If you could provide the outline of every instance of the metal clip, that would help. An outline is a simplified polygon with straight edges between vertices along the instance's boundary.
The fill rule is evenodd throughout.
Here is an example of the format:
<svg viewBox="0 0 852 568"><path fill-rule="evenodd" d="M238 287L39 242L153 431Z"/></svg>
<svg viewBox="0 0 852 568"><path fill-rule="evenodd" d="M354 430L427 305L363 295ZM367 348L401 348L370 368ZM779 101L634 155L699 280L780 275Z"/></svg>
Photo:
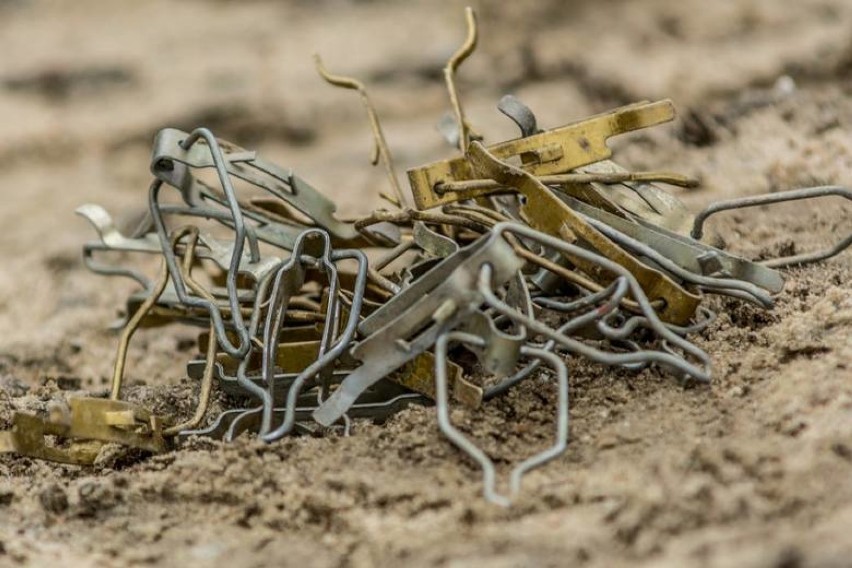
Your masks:
<svg viewBox="0 0 852 568"><path fill-rule="evenodd" d="M314 418L322 425L332 425L354 402L360 393L369 386L431 347L442 332L455 327L482 303L482 298L475 285L479 268L486 264L493 267L495 283L499 284L507 281L523 264L506 241L498 236L490 235L446 258L410 286L399 293L361 323L358 330L367 337L354 347L351 354L362 363L314 414Z"/></svg>
<svg viewBox="0 0 852 568"><path fill-rule="evenodd" d="M295 423L295 407L301 390L305 384L319 374L328 374L331 365L349 350L358 326L367 278L367 257L361 250L332 250L326 234L325 246L318 264L327 272L330 287L328 312L318 358L303 370L289 388L287 398L287 409L292 410L278 427L272 430L272 421L274 395L273 368L280 330L280 313L293 286L288 275L295 264L295 260L285 264L277 272L270 297L269 309L263 335L265 344L263 374L267 384L267 395L263 400L263 419L260 437L266 441L273 441L288 433ZM345 259L355 260L359 267L354 287L354 293L348 311L347 321L338 335L337 280L335 263Z"/></svg>
<svg viewBox="0 0 852 568"><path fill-rule="evenodd" d="M728 290L737 290L753 297L755 302L765 307L772 306L772 300L755 286L774 294L778 293L783 289L784 279L780 273L767 267L730 254L700 242L643 222L632 222L600 210L567 196L561 196L566 203L586 218L589 223L621 246L638 255L648 258L682 280L706 290L724 294Z"/></svg>
<svg viewBox="0 0 852 568"><path fill-rule="evenodd" d="M207 129L199 129L190 134L176 129L163 129L156 135L151 164L152 173L159 179L180 190L187 204L198 207L206 201L222 204L223 200L193 176L191 169L216 167L225 189L230 184L223 179L231 175L267 192L295 208L334 236L343 240L354 239L359 235L352 226L337 219L334 215L336 208L332 202L289 169L283 169L229 142L216 140ZM277 246L290 250L302 228L275 223L260 217L261 226L256 229L259 238ZM225 196L228 204L232 209L236 198L231 187ZM205 146L196 142L199 137L206 141Z"/></svg>
<svg viewBox="0 0 852 568"><path fill-rule="evenodd" d="M68 402L70 409L63 419L43 419L23 413L16 413L13 419L13 430L0 433L0 452L12 452L22 455L62 463L81 465L92 465L104 443L115 443L155 453L162 453L168 449L161 420L142 407L122 401L94 398L71 398ZM49 443L49 436L69 443L64 447Z"/></svg>
<svg viewBox="0 0 852 568"><path fill-rule="evenodd" d="M64 422L57 422L18 412L13 417L12 430L0 433L0 453L13 453L17 455L60 463L79 465L90 465L94 463L104 442L71 440L67 446L48 443L50 439L68 439L70 426Z"/></svg>
<svg viewBox="0 0 852 568"><path fill-rule="evenodd" d="M692 226L693 217L685 206L671 194L649 182L660 181L685 187L695 187L697 180L678 175L661 172L630 172L610 160L603 160L577 169L575 173L559 176L549 176L540 180L555 190L572 196L598 208L626 218L636 217L685 235ZM516 123L525 137L540 132L533 111L513 95L506 95L499 102L498 109ZM530 161L531 157L521 156L522 162Z"/></svg>
<svg viewBox="0 0 852 568"><path fill-rule="evenodd" d="M481 270L478 281L479 290L488 305L504 316L533 332L552 340L568 351L581 355L593 361L608 365L656 362L677 370L683 375L702 381L710 381L710 359L704 351L682 338L664 324L650 303L638 280L625 268L609 259L565 241L516 223L502 223L494 227L493 232L498 235L511 234L540 243L547 248L559 251L571 258L580 258L589 263L597 264L616 275L617 279L611 286L611 293L616 294L616 300L611 309L629 292L640 308L644 321L659 337L701 361L702 367L697 366L671 354L652 350L622 354L603 352L566 335L565 330L558 332L546 325L520 312L498 298L493 291L494 282L491 277L491 267L486 265ZM601 318L607 312L598 310L588 314L592 321Z"/></svg>
<svg viewBox="0 0 852 568"><path fill-rule="evenodd" d="M547 449L525 460L513 469L510 476L510 493L509 497L498 494L496 490L496 474L493 462L485 453L451 424L449 409L446 364L448 344L452 342L462 342L481 348L485 347L485 341L479 336L460 332L451 332L440 335L436 343L436 354L435 377L437 389L437 411L439 427L446 437L479 464L483 471L483 490L485 498L490 502L503 506L510 506L512 497L519 493L523 476L529 471L559 456L567 447L569 431L569 401L567 367L559 357L545 350L524 346L520 346L520 354L545 361L555 372L558 387L556 437L554 444Z"/></svg>

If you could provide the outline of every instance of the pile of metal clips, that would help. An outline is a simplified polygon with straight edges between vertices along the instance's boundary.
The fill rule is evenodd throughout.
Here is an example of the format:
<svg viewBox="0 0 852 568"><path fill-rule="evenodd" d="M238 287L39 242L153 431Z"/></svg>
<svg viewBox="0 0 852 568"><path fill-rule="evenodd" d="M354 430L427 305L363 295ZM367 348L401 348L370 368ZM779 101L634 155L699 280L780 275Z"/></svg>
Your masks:
<svg viewBox="0 0 852 568"><path fill-rule="evenodd" d="M716 315L701 301L709 294L725 295L769 309L785 282L778 269L835 255L852 242L852 234L829 251L753 263L700 241L708 216L723 210L829 195L852 198L848 188L819 187L719 203L693 216L662 184L693 187L695 180L671 173L628 171L612 161L608 138L672 121L675 115L671 101L641 102L552 129L540 129L533 112L513 96L503 97L497 108L520 128L520 137L487 146L467 122L455 85L455 71L476 47L476 18L467 10L468 39L444 68L454 116L440 128L458 152L453 157L408 170L411 203L397 177L377 116L361 82L329 74L317 59L318 72L330 83L360 92L376 142L374 161L386 169L390 187L386 207L356 221L338 218L334 203L291 170L272 163L201 128L189 133L165 128L154 139L146 220L135 234L125 237L102 207L87 204L76 211L92 223L100 238L84 246L85 263L95 274L132 278L140 288L128 299L109 398L76 398L46 418L17 413L12 430L0 434L0 451L74 464L92 464L105 444L116 443L150 452L165 452L191 435L229 440L247 431L270 443L292 433L349 432L353 418L380 422L409 405L436 405L438 425L447 438L483 468L485 497L503 505L519 490L523 474L564 452L569 436L568 359L585 358L597 364L636 370L654 366L682 380L710 381L711 359L687 338L705 328ZM530 378L554 383L557 394L553 444L512 469L508 494L497 492L495 468L489 457L450 422L450 400L474 409ZM194 413L182 420L160 415L121 398L127 350L137 328L175 324L199 325L198 357L188 362L187 374L199 383ZM119 252L160 257L160 272L153 280L136 268L103 263L102 253ZM215 388L234 405L217 416L207 416Z"/></svg>

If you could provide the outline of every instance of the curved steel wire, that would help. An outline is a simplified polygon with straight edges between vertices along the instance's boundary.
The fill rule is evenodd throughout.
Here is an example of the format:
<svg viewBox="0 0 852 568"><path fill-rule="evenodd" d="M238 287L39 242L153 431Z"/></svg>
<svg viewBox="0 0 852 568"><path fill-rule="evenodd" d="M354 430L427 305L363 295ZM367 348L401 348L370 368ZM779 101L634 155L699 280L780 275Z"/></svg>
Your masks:
<svg viewBox="0 0 852 568"><path fill-rule="evenodd" d="M435 369L437 416L440 430L455 445L480 465L483 472L483 492L486 499L491 502L503 506L510 506L512 497L519 493L523 476L529 471L559 456L566 449L569 435L569 396L567 367L561 358L546 350L522 346L520 353L526 357L531 357L547 362L555 372L558 386L556 439L553 445L523 461L514 468L510 475L510 492L508 497L500 494L496 490L496 470L492 461L485 452L454 427L450 419L448 384L446 367L448 346L449 342L462 342L481 348L485 348L485 341L478 335L460 332L449 332L441 335L436 342L435 351Z"/></svg>

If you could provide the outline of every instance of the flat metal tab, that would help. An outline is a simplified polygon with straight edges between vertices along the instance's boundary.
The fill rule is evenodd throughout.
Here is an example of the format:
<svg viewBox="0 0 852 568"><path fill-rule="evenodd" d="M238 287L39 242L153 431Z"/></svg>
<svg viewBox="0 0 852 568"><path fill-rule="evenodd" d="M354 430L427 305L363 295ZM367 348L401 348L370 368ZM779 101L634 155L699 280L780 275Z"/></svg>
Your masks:
<svg viewBox="0 0 852 568"><path fill-rule="evenodd" d="M612 152L605 142L612 136L671 121L675 115L674 107L670 99L654 102L644 102L630 105L571 124L529 136L504 142L488 147L488 151L497 158L504 161L516 156L523 157L523 170L534 176L540 176L563 173L611 157ZM428 209L465 199L470 199L493 193L494 189L471 190L461 194L455 191L439 193L435 189L444 183L480 178L466 157L459 157L414 168L407 172L417 208Z"/></svg>

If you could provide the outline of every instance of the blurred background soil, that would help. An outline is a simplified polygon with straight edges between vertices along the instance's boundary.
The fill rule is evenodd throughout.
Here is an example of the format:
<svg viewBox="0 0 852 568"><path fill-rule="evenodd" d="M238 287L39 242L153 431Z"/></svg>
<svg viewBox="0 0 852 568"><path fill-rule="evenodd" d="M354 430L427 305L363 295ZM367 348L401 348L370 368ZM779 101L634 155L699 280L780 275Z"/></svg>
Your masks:
<svg viewBox="0 0 852 568"><path fill-rule="evenodd" d="M384 426L358 424L351 438L292 438L268 447L246 438L229 445L203 441L149 460L120 451L87 470L0 455L0 566L283 566L445 565L450 566L852 566L852 293L852 253L790 273L776 309L765 313L733 300L713 300L719 320L694 340L711 354L715 367L712 386L687 389L656 369L635 375L570 360L572 440L565 456L529 475L515 507L499 510L481 499L481 472L438 434L433 409L409 409ZM344 217L370 212L386 179L368 163L371 138L356 95L330 87L317 78L310 55L320 53L331 71L363 78L373 96L400 170L451 154L434 126L449 106L440 69L465 36L463 2L319 1L0 0L0 255L0 428L7 428L14 410L36 411L75 390L104 394L118 336L109 329L133 284L93 276L82 267L79 247L94 234L72 211L82 203L100 203L127 227L145 210L150 144L158 128L204 126L295 171L338 201ZM615 159L629 168L673 170L702 178L700 190L674 190L694 210L716 199L825 183L852 184L852 4L846 0L626 0L509 2L475 2L480 19L480 48L460 71L459 85L471 122L493 141L515 136L514 126L494 109L501 94L514 93L536 110L541 126L553 127L636 100L672 97L681 117L677 122L618 140ZM849 232L851 204L832 200L720 215L712 224L728 249L756 259L823 246ZM549 442L555 393L543 383L526 384L478 412L453 413L494 457L504 478L513 464ZM196 388L184 375L196 331L177 327L141 332L131 349L128 374L131 396L156 408L186 413Z"/></svg>

